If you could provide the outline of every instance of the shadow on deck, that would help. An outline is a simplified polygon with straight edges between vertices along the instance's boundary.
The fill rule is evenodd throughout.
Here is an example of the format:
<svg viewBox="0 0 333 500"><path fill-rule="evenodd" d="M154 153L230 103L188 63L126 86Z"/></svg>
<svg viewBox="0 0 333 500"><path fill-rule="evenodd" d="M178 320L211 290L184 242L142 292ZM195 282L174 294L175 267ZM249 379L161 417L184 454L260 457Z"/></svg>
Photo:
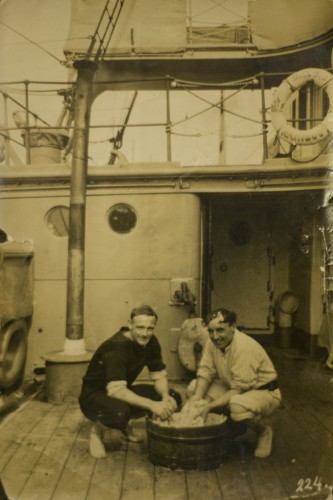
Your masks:
<svg viewBox="0 0 333 500"><path fill-rule="evenodd" d="M120 432L111 429L106 437L107 458L98 460L90 456L88 446L90 423L82 416L78 405L48 403L36 397L23 403L18 410L6 416L1 425L0 448L0 464L1 478L9 498L31 500L103 499L114 500L218 500L279 500L293 498L308 498L333 499L329 491L333 483L333 372L327 370L317 361L310 360L293 349L270 349L270 354L277 368L283 397L283 405L270 419L275 432L274 447L271 456L266 459L254 458L255 436L249 431L236 439L224 463L217 469L209 471L174 471L154 465L149 461L146 438L142 444L128 443ZM143 421L138 421L138 433L146 434Z"/></svg>

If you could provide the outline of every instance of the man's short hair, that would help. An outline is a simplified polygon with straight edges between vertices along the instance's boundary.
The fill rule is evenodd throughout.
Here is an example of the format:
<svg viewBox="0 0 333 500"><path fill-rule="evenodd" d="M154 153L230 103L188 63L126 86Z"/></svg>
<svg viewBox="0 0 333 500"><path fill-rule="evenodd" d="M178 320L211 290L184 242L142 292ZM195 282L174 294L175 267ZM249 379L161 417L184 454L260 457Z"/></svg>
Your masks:
<svg viewBox="0 0 333 500"><path fill-rule="evenodd" d="M233 312L223 308L218 308L210 312L206 319L206 324L207 324L214 319L218 318L220 316L224 317L223 318L223 322L225 322L231 325L235 324L237 319L236 313Z"/></svg>
<svg viewBox="0 0 333 500"><path fill-rule="evenodd" d="M136 316L142 315L151 316L155 317L156 321L158 320L158 316L154 309L148 305L143 305L132 309L134 310L131 311L130 318L131 320Z"/></svg>

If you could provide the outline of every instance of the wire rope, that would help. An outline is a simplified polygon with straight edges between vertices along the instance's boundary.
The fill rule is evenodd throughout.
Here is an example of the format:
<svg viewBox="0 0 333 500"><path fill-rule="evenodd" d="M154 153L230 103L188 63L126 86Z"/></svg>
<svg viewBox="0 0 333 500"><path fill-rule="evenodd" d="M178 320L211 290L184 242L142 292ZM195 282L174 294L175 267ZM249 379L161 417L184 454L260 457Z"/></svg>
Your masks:
<svg viewBox="0 0 333 500"><path fill-rule="evenodd" d="M36 42L33 41L15 29L10 26L6 23L0 20L0 23L8 29L12 31L26 40L33 45L37 46L38 48L47 54L51 57L56 60L61 64L64 64L64 61L61 60L56 56L44 48Z"/></svg>

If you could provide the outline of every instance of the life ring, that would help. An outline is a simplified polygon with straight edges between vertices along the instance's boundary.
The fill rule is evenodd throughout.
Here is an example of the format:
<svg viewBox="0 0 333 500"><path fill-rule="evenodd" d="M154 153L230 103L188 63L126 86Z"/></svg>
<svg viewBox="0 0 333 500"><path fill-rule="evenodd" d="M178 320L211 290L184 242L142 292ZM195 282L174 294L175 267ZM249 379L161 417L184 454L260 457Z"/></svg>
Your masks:
<svg viewBox="0 0 333 500"><path fill-rule="evenodd" d="M11 387L18 381L22 374L24 368L27 352L28 343L27 339L28 329L27 322L23 319L15 320L7 324L1 332L0 335L0 388L7 389Z"/></svg>
<svg viewBox="0 0 333 500"><path fill-rule="evenodd" d="M293 145L309 145L317 143L326 138L333 130L333 75L325 70L317 68L308 68L294 73L283 81L274 94L273 101L271 107L271 122L279 137L284 140ZM284 111L285 105L292 93L310 81L313 81L316 86L325 89L329 100L329 109L327 114L323 121L318 125L308 130L302 130L296 129L288 124Z"/></svg>
<svg viewBox="0 0 333 500"><path fill-rule="evenodd" d="M194 372L197 370L204 346L209 337L208 333L202 318L190 318L185 320L181 328L178 344L178 352L179 358L183 366L190 371Z"/></svg>

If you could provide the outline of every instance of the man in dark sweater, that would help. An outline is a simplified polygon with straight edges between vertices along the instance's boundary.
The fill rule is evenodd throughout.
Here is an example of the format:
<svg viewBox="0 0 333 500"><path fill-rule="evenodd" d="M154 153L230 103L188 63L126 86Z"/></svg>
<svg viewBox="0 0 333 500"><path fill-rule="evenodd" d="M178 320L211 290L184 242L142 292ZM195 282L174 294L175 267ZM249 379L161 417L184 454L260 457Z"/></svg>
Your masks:
<svg viewBox="0 0 333 500"><path fill-rule="evenodd" d="M142 306L132 310L128 327L122 327L117 333L101 344L93 356L83 379L82 389L79 399L81 409L84 415L95 423L92 428L90 436L90 453L98 459L106 456L103 440L103 435L106 427L119 429L132 443L141 441L133 431L131 424L133 419L144 415L147 411L158 416L162 419L167 419L181 403L180 395L176 392L169 389L166 370L162 357L160 345L154 333L158 317L155 311L149 306ZM133 384L144 367L147 367L153 384Z"/></svg>

